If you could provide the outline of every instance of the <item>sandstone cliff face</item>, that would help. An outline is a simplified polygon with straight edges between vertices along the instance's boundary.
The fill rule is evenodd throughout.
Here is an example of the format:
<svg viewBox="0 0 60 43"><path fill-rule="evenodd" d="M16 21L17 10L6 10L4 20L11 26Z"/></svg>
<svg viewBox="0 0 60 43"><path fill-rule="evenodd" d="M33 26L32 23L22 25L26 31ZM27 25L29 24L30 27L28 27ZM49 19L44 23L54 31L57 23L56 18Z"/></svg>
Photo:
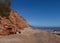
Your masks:
<svg viewBox="0 0 60 43"><path fill-rule="evenodd" d="M30 27L29 26L29 24L20 16L19 16L17 12L13 11L11 11L10 14L9 19L6 19L6 17L2 18L1 16L0 19L1 17L0 23L1 21L0 26L0 34L2 35L6 34L4 35L9 34L11 33L9 32L18 32L22 29ZM10 29L10 30L9 31L9 29Z"/></svg>

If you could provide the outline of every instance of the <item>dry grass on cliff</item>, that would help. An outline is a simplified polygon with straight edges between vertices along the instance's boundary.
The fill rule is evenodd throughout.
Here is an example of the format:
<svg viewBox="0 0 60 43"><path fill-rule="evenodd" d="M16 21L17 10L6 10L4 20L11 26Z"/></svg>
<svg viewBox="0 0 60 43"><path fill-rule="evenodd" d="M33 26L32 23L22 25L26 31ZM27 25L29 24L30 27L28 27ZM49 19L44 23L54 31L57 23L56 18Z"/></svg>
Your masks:
<svg viewBox="0 0 60 43"><path fill-rule="evenodd" d="M23 30L21 34L18 34L6 36L1 37L0 35L0 43L60 43L60 36L56 35L54 35L45 31L37 30L30 29L27 29Z"/></svg>

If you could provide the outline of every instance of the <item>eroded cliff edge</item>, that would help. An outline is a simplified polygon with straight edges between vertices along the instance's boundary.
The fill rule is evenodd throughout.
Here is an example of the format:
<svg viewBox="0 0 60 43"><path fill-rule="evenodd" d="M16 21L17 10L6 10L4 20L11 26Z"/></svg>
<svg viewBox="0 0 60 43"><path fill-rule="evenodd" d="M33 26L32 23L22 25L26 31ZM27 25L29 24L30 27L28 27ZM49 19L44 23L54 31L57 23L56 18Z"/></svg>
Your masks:
<svg viewBox="0 0 60 43"><path fill-rule="evenodd" d="M10 14L9 19L6 19L6 17L1 17L0 15L0 20L1 18L0 23L0 34L4 34L2 35L6 34L9 34L11 32L18 32L23 29L26 28L30 27L28 23L27 23L25 19L18 15L19 14L15 11L11 11Z"/></svg>

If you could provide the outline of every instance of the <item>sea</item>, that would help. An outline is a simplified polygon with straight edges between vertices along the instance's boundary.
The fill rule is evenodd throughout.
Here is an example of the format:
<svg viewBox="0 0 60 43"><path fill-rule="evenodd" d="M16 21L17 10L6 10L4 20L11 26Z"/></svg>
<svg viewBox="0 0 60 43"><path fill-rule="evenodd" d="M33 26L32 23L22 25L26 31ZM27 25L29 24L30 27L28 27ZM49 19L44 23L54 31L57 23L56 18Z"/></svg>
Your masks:
<svg viewBox="0 0 60 43"><path fill-rule="evenodd" d="M30 26L34 29L38 29L43 30L51 30L60 31L60 27L42 27Z"/></svg>

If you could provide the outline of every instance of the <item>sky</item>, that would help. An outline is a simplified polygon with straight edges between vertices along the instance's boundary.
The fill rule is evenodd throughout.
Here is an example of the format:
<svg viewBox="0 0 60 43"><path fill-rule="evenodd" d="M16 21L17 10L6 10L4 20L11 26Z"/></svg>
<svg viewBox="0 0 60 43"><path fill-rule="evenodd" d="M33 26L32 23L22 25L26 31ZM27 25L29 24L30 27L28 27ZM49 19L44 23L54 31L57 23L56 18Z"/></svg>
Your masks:
<svg viewBox="0 0 60 43"><path fill-rule="evenodd" d="M26 20L29 24L33 26L37 26L42 27L42 26L45 27L43 26L48 27L60 27L60 0L12 0L12 4L11 9L17 11L19 15L23 17L25 20L26 18Z"/></svg>

